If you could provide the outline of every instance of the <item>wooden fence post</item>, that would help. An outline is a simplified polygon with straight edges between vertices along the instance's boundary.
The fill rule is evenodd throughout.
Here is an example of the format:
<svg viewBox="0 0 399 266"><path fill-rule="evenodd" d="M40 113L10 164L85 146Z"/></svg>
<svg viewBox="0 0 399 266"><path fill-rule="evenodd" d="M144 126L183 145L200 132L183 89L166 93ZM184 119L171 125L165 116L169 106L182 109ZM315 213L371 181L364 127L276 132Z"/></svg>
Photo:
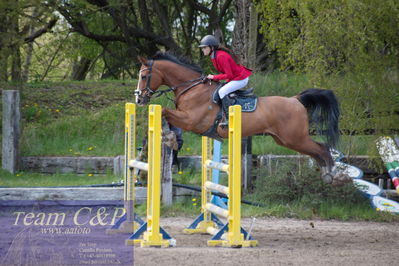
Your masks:
<svg viewBox="0 0 399 266"><path fill-rule="evenodd" d="M19 170L20 161L19 146L19 141L21 132L20 123L20 92L17 90L3 90L3 112L2 145L2 168L14 174Z"/></svg>
<svg viewBox="0 0 399 266"><path fill-rule="evenodd" d="M251 174L252 166L252 137L244 137L246 138L242 138L242 147L241 151L242 155L242 184L244 192L248 191L252 184L252 178Z"/></svg>
<svg viewBox="0 0 399 266"><path fill-rule="evenodd" d="M173 155L173 151L172 146L175 145L177 150L177 144L175 135L170 129L169 125L164 118L162 121L162 133L163 137L161 153L161 186L162 204L168 206L172 205L173 201L172 171Z"/></svg>

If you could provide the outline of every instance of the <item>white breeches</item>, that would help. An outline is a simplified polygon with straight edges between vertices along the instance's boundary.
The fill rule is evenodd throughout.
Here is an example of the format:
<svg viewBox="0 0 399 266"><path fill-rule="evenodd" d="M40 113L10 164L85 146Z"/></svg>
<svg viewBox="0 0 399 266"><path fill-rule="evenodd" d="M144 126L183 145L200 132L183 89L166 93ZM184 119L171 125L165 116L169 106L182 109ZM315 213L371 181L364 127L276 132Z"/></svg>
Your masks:
<svg viewBox="0 0 399 266"><path fill-rule="evenodd" d="M229 82L222 87L219 91L219 95L221 99L223 98L230 93L231 93L244 87L248 84L249 79L248 77L242 80L234 80Z"/></svg>

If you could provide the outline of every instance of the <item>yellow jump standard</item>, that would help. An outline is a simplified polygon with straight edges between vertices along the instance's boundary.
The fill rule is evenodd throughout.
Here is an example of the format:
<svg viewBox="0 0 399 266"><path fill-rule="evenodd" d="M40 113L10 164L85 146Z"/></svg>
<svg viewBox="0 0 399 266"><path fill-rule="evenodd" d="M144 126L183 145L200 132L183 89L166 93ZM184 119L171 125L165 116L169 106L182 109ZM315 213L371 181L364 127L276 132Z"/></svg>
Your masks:
<svg viewBox="0 0 399 266"><path fill-rule="evenodd" d="M257 241L252 239L248 234L241 226L241 106L236 105L229 108L228 165L211 161L211 155L212 145L211 140L207 137L202 137L202 177L201 210L202 212L190 226L183 231L188 234L202 233L208 233L214 236L207 242L208 246L239 247L253 247L257 245ZM228 205L228 211L211 203L210 204L212 191L217 191L228 195L229 200ZM228 187L211 182L211 169L218 169L228 174ZM227 219L227 223L223 224L217 215Z"/></svg>
<svg viewBox="0 0 399 266"><path fill-rule="evenodd" d="M160 176L161 162L161 117L162 109L160 105L149 105L148 122L148 163L135 160L136 156L136 105L132 103L127 103L125 114L125 185L124 198L128 203L125 202L126 213L109 232L120 232L123 224L128 225L127 227L137 229L125 243L129 245L138 244L142 247L170 247L171 241L175 242L169 235L160 225L160 194L161 180ZM133 212L134 194L134 185L139 170L148 171L147 200L147 222L144 222L137 214Z"/></svg>

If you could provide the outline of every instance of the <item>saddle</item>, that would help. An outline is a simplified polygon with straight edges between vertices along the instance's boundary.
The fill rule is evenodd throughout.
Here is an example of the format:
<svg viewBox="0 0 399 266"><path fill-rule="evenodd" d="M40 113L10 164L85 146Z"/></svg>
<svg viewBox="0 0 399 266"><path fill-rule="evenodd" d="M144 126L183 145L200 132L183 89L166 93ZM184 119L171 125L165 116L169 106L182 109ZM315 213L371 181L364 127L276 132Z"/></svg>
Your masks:
<svg viewBox="0 0 399 266"><path fill-rule="evenodd" d="M257 96L253 92L254 88L245 89L241 89L227 95L223 100L225 104L224 107L218 93L220 89L224 84L220 84L215 90L212 95L212 101L220 106L220 110L216 116L213 125L207 130L200 135L209 137L223 142L223 139L218 135L217 130L219 124L223 119L223 117L228 118L228 106L240 104L242 108L242 112L252 112L256 110L257 104ZM224 112L224 115L221 113Z"/></svg>
<svg viewBox="0 0 399 266"><path fill-rule="evenodd" d="M253 87L249 88L244 88L236 91L227 95L228 99L229 99L228 104L229 105L224 107L228 110L228 106L234 105L241 105L242 109L242 112L252 112L256 110L257 104L257 97L254 93L254 89ZM222 103L219 97L219 91L224 84L220 84L215 90L212 95L212 101L217 104L223 109Z"/></svg>

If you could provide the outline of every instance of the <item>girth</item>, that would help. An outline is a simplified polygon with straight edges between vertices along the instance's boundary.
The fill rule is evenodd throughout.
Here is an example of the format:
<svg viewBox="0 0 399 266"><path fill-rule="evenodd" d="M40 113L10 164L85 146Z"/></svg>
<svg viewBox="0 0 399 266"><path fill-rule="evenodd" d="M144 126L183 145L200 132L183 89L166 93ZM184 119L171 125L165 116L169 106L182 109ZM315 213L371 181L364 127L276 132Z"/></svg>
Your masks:
<svg viewBox="0 0 399 266"><path fill-rule="evenodd" d="M218 125L222 118L222 109L220 109L216 115L213 125L207 130L203 133L202 132L201 136L211 137L209 138L215 139L221 142L223 142L223 141L222 137L218 134L217 129Z"/></svg>

